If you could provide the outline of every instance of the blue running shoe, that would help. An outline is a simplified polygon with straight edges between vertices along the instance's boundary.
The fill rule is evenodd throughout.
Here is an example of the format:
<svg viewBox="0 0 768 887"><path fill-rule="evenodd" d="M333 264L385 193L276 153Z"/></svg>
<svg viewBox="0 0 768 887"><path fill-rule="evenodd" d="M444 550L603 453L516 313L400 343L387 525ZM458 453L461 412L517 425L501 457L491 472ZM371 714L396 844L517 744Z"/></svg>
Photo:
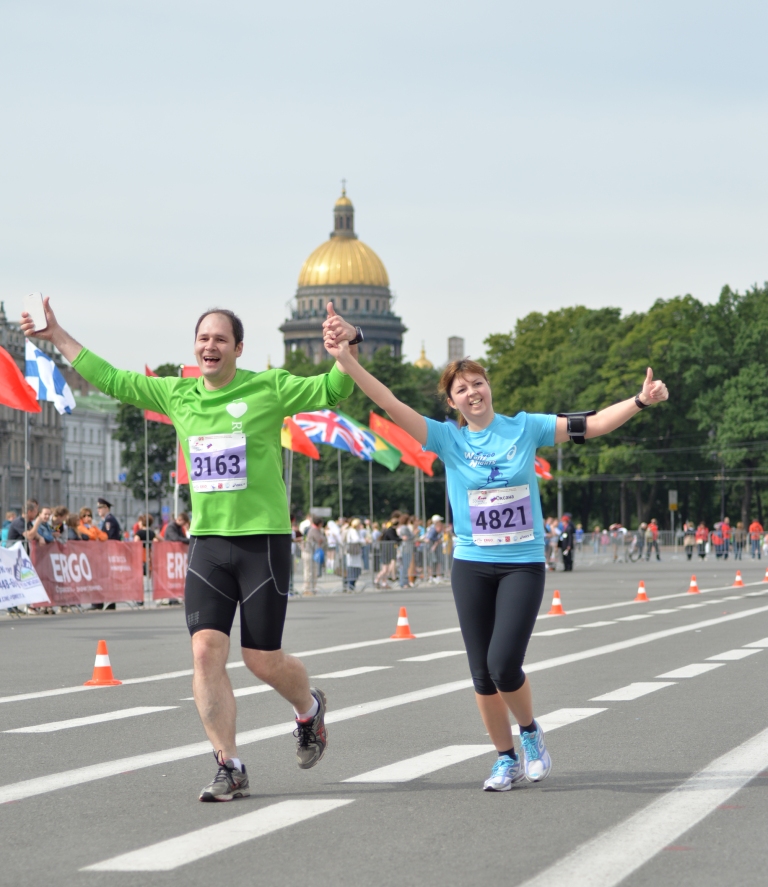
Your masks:
<svg viewBox="0 0 768 887"><path fill-rule="evenodd" d="M521 731L520 735L524 759L525 776L531 782L539 782L548 776L552 767L552 762L545 745L543 731L538 722L534 720L536 730L530 733Z"/></svg>
<svg viewBox="0 0 768 887"><path fill-rule="evenodd" d="M494 791L498 792L511 790L512 785L524 779L525 775L522 763L519 757L514 759L507 755L499 756L492 769L491 775L485 782L483 787L485 791Z"/></svg>

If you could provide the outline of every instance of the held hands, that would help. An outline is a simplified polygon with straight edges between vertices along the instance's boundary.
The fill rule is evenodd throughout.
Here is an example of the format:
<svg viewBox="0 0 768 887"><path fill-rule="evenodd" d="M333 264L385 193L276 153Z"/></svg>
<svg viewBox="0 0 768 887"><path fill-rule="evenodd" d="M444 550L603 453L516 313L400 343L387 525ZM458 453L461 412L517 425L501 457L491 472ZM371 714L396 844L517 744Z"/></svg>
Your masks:
<svg viewBox="0 0 768 887"><path fill-rule="evenodd" d="M50 307L49 301L49 297L44 297L43 302L47 324L44 330L36 332L34 322L31 317L27 312L22 312L20 324L21 329L25 336L51 341L58 324L53 311Z"/></svg>
<svg viewBox="0 0 768 887"><path fill-rule="evenodd" d="M355 327L336 314L333 304L330 300L327 304L327 317L323 324L323 335L326 348L328 347L328 341L332 344L344 341L352 341L356 336L356 331Z"/></svg>
<svg viewBox="0 0 768 887"><path fill-rule="evenodd" d="M668 387L660 380L653 381L653 370L648 366L646 376L639 397L642 402L648 405L652 405L669 399Z"/></svg>

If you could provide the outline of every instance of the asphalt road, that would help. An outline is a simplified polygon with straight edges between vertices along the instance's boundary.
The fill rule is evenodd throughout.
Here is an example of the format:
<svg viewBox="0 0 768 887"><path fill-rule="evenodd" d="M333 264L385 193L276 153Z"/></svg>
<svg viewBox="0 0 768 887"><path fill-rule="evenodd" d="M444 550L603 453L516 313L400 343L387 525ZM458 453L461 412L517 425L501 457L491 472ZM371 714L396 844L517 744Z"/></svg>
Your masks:
<svg viewBox="0 0 768 887"><path fill-rule="evenodd" d="M316 769L300 772L295 763L290 707L271 690L238 696L241 755L250 770L251 798L227 804L200 804L196 795L216 772L191 697L189 642L180 608L0 620L0 823L3 885L282 885L305 881L323 885L452 885L510 883L526 886L759 884L764 876L764 836L768 822L768 711L764 700L768 659L768 590L764 562L742 561L745 588L733 588L734 562L695 564L701 595L687 595L692 566L683 560L609 566L585 563L574 574L548 574L546 600L526 661L554 765L550 779L497 795L480 791L495 758L476 710L450 592L447 587L291 600L284 646L302 657L329 701L329 749ZM79 690L90 675L99 638L107 640L115 676L126 681L121 687ZM416 640L389 642L401 604L406 606ZM236 690L256 687L234 649L230 674ZM554 588L560 590L567 616L546 617ZM645 580L649 603L633 603L639 579ZM107 713L122 713L117 720L93 720Z"/></svg>

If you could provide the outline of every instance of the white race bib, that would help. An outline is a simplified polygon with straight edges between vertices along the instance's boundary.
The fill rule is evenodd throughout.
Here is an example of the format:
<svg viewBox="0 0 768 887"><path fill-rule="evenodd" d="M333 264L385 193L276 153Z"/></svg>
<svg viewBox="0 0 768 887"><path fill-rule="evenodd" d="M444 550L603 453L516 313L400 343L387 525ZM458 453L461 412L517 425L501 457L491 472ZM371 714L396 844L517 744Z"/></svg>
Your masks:
<svg viewBox="0 0 768 887"><path fill-rule="evenodd" d="M528 484L518 486L483 490L468 490L468 497L473 543L482 546L506 544L515 544L534 540L534 532L530 488Z"/></svg>
<svg viewBox="0 0 768 887"><path fill-rule="evenodd" d="M240 490L247 488L246 453L246 436L242 433L230 433L188 438L190 458L190 480L193 491L201 493L220 491Z"/></svg>

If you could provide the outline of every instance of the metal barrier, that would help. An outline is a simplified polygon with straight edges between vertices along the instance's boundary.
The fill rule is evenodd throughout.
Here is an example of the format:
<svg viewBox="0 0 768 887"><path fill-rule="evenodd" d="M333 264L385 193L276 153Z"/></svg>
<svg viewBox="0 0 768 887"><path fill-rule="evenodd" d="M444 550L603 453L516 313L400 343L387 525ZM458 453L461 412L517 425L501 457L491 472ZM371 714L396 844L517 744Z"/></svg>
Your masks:
<svg viewBox="0 0 768 887"><path fill-rule="evenodd" d="M411 587L449 583L453 550L440 539L436 544L425 540L401 542L379 541L371 543L342 543L336 546L316 546L308 540L298 540L293 547L292 593L302 595L325 594L337 592L358 592L380 588Z"/></svg>

